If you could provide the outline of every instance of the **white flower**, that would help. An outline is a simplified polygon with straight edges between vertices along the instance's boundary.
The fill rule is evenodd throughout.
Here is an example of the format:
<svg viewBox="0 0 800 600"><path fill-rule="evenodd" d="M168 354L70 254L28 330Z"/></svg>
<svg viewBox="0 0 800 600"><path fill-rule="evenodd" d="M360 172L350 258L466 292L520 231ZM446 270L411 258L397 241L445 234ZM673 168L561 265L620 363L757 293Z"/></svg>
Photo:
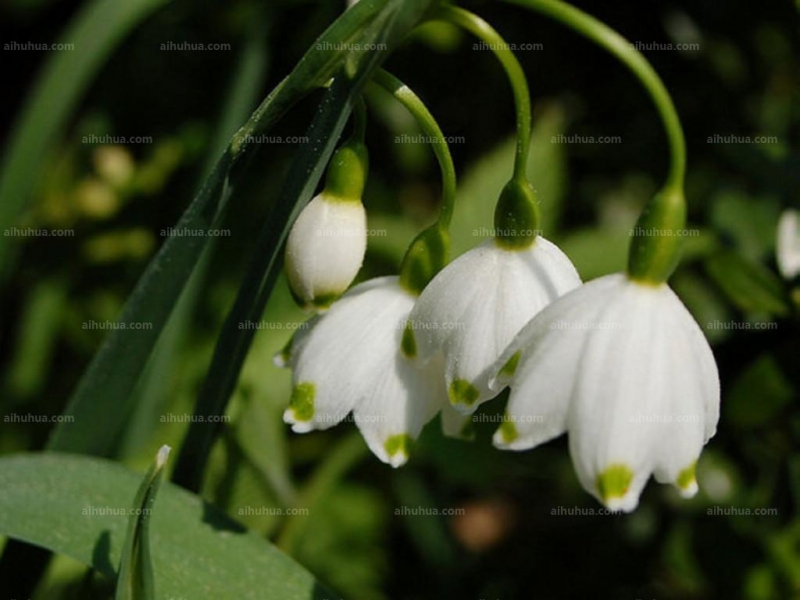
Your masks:
<svg viewBox="0 0 800 600"><path fill-rule="evenodd" d="M296 432L303 433L315 429L326 429L342 421L350 412L372 452L383 461L397 467L407 462L410 444L418 437L422 429L447 403L440 360L435 359L422 367L401 352L401 341L406 320L415 300L414 296L400 287L397 277L382 277L355 286L330 307L327 312L311 320L309 329L300 332L292 344L289 361L293 369L293 395L283 418ZM459 425L449 418L443 424L446 432L453 433Z"/></svg>
<svg viewBox="0 0 800 600"><path fill-rule="evenodd" d="M362 265L367 243L366 214L363 204L358 201L339 198L324 192L315 197L303 210L295 222L288 237L286 248L286 273L293 293L304 306L326 307L349 287Z"/></svg>
<svg viewBox="0 0 800 600"><path fill-rule="evenodd" d="M792 279L800 273L800 215L798 211L789 209L784 211L779 220L776 239L776 258L779 269L784 278L788 280Z"/></svg>
<svg viewBox="0 0 800 600"><path fill-rule="evenodd" d="M502 449L523 450L536 446L568 431L571 456L583 487L612 510L633 511L651 472L659 482L675 484L683 495L690 498L697 490L694 467L704 444L714 435L719 415L720 388L715 360L702 331L676 295L666 284L648 285L632 281L624 274L601 277L560 298L538 314L516 337L494 366L498 376L490 382L495 391L510 383L511 392L504 422L495 434L494 444Z"/></svg>
<svg viewBox="0 0 800 600"><path fill-rule="evenodd" d="M495 395L488 387L489 369L517 333L534 315L560 295L580 285L580 278L571 262L555 245L538 235L528 248L511 250L504 248L492 239L465 253L441 271L424 290L411 313L409 325L417 342L419 356L423 361L442 349L446 357L446 383L451 404L462 412L471 413L482 403Z"/></svg>

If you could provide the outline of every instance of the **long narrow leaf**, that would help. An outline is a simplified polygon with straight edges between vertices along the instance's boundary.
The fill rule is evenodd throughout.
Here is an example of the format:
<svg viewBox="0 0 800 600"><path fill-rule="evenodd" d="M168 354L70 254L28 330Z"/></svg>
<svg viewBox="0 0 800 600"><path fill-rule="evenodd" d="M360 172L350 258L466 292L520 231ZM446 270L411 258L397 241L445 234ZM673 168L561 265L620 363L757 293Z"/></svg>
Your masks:
<svg viewBox="0 0 800 600"><path fill-rule="evenodd" d="M170 446L162 446L158 452L155 460L140 486L134 501L118 575L115 600L155 600L155 582L150 552L149 526L153 508L160 484L163 478L163 473L170 450Z"/></svg>
<svg viewBox="0 0 800 600"><path fill-rule="evenodd" d="M107 460L81 456L44 453L33 455L18 455L0 459L0 534L28 542L71 557L109 578L114 578L127 528L127 508L141 481L141 475ZM306 600L338 597L325 592L308 572L254 532L250 532L196 496L172 484L163 483L158 494L158 510L153 512L150 527L152 558L158 582L158 597L196 599L212 598Z"/></svg>
<svg viewBox="0 0 800 600"><path fill-rule="evenodd" d="M360 40L358 48L379 48L373 52L355 52L349 55L341 73L335 79L323 100L307 135L308 142L301 148L293 164L273 214L262 229L244 282L223 327L210 368L197 401L195 414L203 416L193 421L182 446L175 473L174 480L192 490L200 489L204 468L219 427L219 421L211 415L223 415L255 333L252 329L239 327L242 322L259 320L280 271L280 253L290 227L315 190L356 99L371 75L381 64L389 52L421 21L433 0L395 1L387 3Z"/></svg>
<svg viewBox="0 0 800 600"><path fill-rule="evenodd" d="M119 320L129 328L112 329L86 371L63 414L72 417L56 427L48 443L48 449L111 456L131 409L133 389L167 320L210 237L173 235L164 243L148 266L125 305ZM252 144L251 137L268 131L291 106L306 94L329 80L336 68L349 54L347 46L385 4L382 0L363 0L334 23L303 58L293 72L279 84L236 134L199 193L178 222L176 230L207 230L216 226L224 214L233 186L231 171L234 164L240 162ZM316 45L334 50L316 51ZM243 169L236 169L240 177Z"/></svg>

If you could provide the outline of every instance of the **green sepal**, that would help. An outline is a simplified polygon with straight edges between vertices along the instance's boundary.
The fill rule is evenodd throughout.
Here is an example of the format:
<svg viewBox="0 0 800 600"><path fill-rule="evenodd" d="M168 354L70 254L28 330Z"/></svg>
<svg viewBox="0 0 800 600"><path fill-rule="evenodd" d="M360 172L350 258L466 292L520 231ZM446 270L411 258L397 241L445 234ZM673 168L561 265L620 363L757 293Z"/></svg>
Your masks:
<svg viewBox="0 0 800 600"><path fill-rule="evenodd" d="M326 181L324 195L329 200L351 202L361 202L368 173L369 165L367 148L362 141L351 138L336 151L329 162L326 174Z"/></svg>
<svg viewBox="0 0 800 600"><path fill-rule="evenodd" d="M450 237L449 232L435 224L422 231L413 241L406 252L400 270L400 285L405 289L415 295L419 295L432 278L447 264L447 259L450 243Z"/></svg>
<svg viewBox="0 0 800 600"><path fill-rule="evenodd" d="M501 193L497 203L494 216L495 238L497 244L506 249L513 250L518 250L530 247L534 242L537 235L540 220L538 203L533 188L527 178L515 177L506 184Z"/></svg>
<svg viewBox="0 0 800 600"><path fill-rule="evenodd" d="M641 283L656 285L666 282L678 265L684 237L682 233L686 223L686 201L682 188L668 187L658 192L647 205L640 216L634 229L629 252L628 273L630 278Z"/></svg>

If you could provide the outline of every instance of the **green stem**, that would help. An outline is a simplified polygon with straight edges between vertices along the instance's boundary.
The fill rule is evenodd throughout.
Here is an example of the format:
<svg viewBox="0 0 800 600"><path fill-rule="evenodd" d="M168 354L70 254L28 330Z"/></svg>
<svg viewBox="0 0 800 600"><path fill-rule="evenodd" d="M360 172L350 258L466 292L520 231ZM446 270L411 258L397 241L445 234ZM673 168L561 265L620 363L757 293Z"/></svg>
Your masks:
<svg viewBox="0 0 800 600"><path fill-rule="evenodd" d="M512 87L515 101L517 126L517 147L514 170L514 179L521 180L527 180L527 168L531 129L531 105L528 84L523 70L518 60L502 36L485 21L478 16L464 9L449 5L445 5L433 14L432 20L440 20L452 23L466 30L486 43L501 63Z"/></svg>
<svg viewBox="0 0 800 600"><path fill-rule="evenodd" d="M439 220L440 228L448 229L453 214L456 191L456 173L449 147L437 122L419 97L406 85L396 77L381 68L375 74L372 81L379 86L387 91L411 113L430 142L440 167L442 180L442 205Z"/></svg>
<svg viewBox="0 0 800 600"><path fill-rule="evenodd" d="M669 141L671 160L670 170L664 188L672 190L682 190L685 176L686 154L684 134L678 116L671 98L660 78L647 60L631 43L605 24L580 10L560 0L505 0L509 2L534 10L558 21L601 46L625 64L642 83L651 97L660 115Z"/></svg>
<svg viewBox="0 0 800 600"><path fill-rule="evenodd" d="M349 138L349 140L357 141L363 144L365 140L367 113L363 96L360 96L354 106L353 117L354 121L353 126L353 130Z"/></svg>

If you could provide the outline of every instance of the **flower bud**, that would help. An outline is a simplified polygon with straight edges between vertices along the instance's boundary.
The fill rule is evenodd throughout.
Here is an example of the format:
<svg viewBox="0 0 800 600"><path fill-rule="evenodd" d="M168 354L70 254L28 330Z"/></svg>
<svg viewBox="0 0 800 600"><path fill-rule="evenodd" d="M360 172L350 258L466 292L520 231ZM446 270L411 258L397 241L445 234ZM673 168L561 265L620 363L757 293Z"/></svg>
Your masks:
<svg viewBox="0 0 800 600"><path fill-rule="evenodd" d="M346 290L355 278L363 262L367 244L366 213L361 201L367 170L367 155L363 143L350 141L335 153L328 168L326 188L305 207L295 222L289 234L286 247L285 266L290 287L297 302L305 308L326 308Z"/></svg>

